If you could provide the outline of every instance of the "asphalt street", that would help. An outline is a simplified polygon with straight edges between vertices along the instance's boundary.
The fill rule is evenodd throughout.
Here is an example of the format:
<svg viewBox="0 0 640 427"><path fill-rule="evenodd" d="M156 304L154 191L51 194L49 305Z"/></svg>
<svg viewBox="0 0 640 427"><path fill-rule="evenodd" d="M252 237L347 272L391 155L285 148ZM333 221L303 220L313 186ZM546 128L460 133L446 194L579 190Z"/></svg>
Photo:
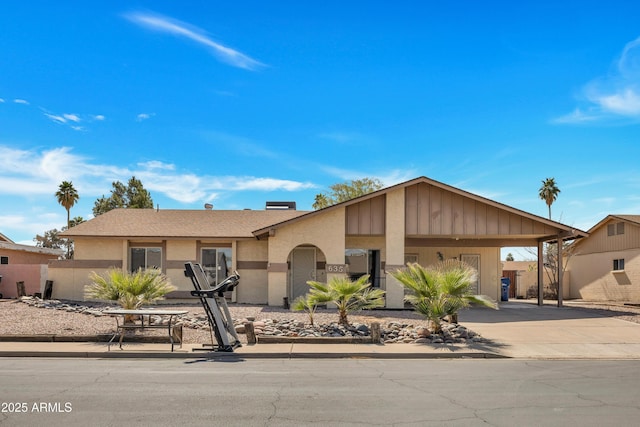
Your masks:
<svg viewBox="0 0 640 427"><path fill-rule="evenodd" d="M241 359L232 361L221 359L105 359L1 358L0 366L0 426L104 426L145 425L164 426L187 425L261 426L340 425L477 426L605 426L636 426L640 412L640 360L529 360L479 359L417 360L362 359Z"/></svg>

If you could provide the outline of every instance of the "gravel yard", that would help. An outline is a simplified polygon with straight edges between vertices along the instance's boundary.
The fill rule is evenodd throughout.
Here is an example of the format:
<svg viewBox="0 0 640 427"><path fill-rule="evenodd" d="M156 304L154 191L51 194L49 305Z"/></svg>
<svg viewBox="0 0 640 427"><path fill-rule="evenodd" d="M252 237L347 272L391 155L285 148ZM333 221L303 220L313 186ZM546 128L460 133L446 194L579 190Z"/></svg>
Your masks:
<svg viewBox="0 0 640 427"><path fill-rule="evenodd" d="M116 321L108 315L99 316L72 311L49 308L40 308L30 305L29 301L4 299L0 301L0 335L22 335L45 334L72 335L90 335L114 333ZM234 320L252 318L258 321L268 319L275 321L290 320L308 323L308 315L304 312L295 312L281 308L258 305L229 304L231 315ZM382 324L394 322L418 326L427 325L423 318L411 311L397 310L381 310L357 313L349 316L351 322L368 324L376 320ZM211 343L210 330L198 329L187 326L183 330L184 343ZM173 305L161 304L163 309L189 310L185 317L206 320L206 315L200 303ZM313 317L316 324L336 322L338 318L336 310L318 309ZM117 308L104 304L79 303L90 309ZM241 341L245 342L245 335L239 334ZM156 330L144 333L164 333Z"/></svg>
<svg viewBox="0 0 640 427"><path fill-rule="evenodd" d="M45 334L68 335L92 335L113 333L115 329L115 321L112 317L92 313L111 306L104 304L81 303L80 310L87 310L90 314L78 312L78 308L70 309L39 308L33 305L35 301L2 299L0 303L0 335L24 335ZM295 312L278 307L258 305L230 304L229 309L234 320L250 318L260 321L270 319L274 321L290 321L308 323L308 315L303 312ZM392 322L416 327L426 326L426 322L420 315L408 310L376 310L356 313L349 316L350 323L370 324L375 321L384 326ZM173 309L188 310L188 314L184 316L186 326L183 331L184 342L195 344L212 342L208 328L196 327L198 323L206 323L206 317L202 305L198 304L162 305L162 309ZM582 310L603 310L603 314L623 320L640 323L640 307L620 304L609 304L567 301L566 306ZM328 324L337 321L338 316L336 310L318 309L314 316L315 324ZM241 341L246 342L245 335L239 334ZM160 329L150 333L163 333ZM192 323L191 319L200 320Z"/></svg>

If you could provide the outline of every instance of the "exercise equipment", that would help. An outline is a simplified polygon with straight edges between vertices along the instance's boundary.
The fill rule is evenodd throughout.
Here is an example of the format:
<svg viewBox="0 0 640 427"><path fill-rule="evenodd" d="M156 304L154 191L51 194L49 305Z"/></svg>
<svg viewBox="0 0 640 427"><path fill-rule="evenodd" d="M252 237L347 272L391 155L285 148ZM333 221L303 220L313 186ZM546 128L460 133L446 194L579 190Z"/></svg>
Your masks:
<svg viewBox="0 0 640 427"><path fill-rule="evenodd" d="M185 275L191 279L195 289L190 292L192 296L199 298L207 315L212 334L212 341L211 346L214 351L229 352L233 352L233 348L242 346L235 329L224 294L226 292L231 291L239 284L240 276L236 271L218 284L211 286L205 272L200 264L188 262L185 265ZM216 343L214 343L214 334Z"/></svg>

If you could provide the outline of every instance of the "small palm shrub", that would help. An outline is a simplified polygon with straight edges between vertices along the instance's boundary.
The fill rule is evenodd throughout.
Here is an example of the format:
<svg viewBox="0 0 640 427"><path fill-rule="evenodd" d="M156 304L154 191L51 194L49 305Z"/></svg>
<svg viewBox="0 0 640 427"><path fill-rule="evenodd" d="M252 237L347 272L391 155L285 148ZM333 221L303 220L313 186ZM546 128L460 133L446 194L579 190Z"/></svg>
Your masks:
<svg viewBox="0 0 640 427"><path fill-rule="evenodd" d="M359 310L376 308L384 306L385 302L384 296L385 292L380 289L372 287L369 282L369 275L365 275L354 281L345 276L339 277L334 277L329 283L325 283L314 281L307 282L311 289L307 297L317 305L329 302L335 304L338 310L339 318L339 323L343 325L348 325L348 314Z"/></svg>
<svg viewBox="0 0 640 427"><path fill-rule="evenodd" d="M94 272L90 273L91 284L85 286L85 297L92 299L116 301L125 309L136 309L145 304L152 304L159 300L163 299L166 294L176 289L169 281L168 278L156 269L139 269L134 273L130 273L121 269L111 268L103 276Z"/></svg>
<svg viewBox="0 0 640 427"><path fill-rule="evenodd" d="M453 260L447 260L425 268L416 263L408 263L406 269L396 271L391 274L410 292L404 299L411 304L417 312L421 314L431 323L430 327L437 333L441 331L441 323L446 316L452 319L457 319L457 314L459 310L473 304L497 308L497 304L486 296L472 294L471 284L475 281L476 270L464 262Z"/></svg>
<svg viewBox="0 0 640 427"><path fill-rule="evenodd" d="M306 311L309 317L310 326L314 326L314 315L317 307L317 303L311 294L307 294L304 296L297 297L292 304L291 309L294 311Z"/></svg>

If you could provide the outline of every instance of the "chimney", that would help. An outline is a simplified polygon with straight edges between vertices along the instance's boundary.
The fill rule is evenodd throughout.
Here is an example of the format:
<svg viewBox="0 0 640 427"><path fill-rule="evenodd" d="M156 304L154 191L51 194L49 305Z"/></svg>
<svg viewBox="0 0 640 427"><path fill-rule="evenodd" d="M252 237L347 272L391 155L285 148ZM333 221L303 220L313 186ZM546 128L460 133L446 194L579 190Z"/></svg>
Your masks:
<svg viewBox="0 0 640 427"><path fill-rule="evenodd" d="M265 209L268 210L296 210L296 202L292 201L267 201L266 204Z"/></svg>

